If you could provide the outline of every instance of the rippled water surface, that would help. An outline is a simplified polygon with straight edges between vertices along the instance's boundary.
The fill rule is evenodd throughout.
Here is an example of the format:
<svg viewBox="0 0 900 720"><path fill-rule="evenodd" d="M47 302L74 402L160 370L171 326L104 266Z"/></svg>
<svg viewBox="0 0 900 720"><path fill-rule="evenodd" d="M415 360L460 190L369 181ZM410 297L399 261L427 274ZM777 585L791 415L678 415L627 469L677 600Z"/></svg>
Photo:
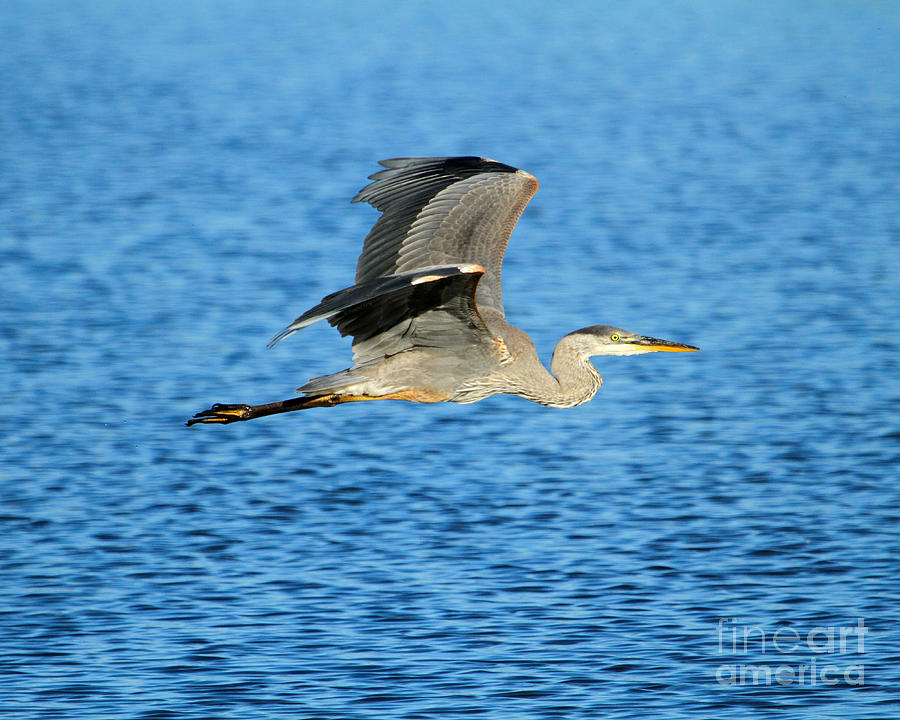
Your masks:
<svg viewBox="0 0 900 720"><path fill-rule="evenodd" d="M4 416L0 492L0 704L9 718L765 718L897 718L899 713L900 325L900 15L894 3L727 2L508 4L36 2L0 7L0 386ZM545 360L558 337L584 324L605 323L701 346L701 353L596 360L607 381L593 403L568 411L550 410L507 396L469 406L362 403L220 427L183 427L184 419L212 402L284 400L306 378L346 367L350 346L324 323L268 351L265 341L324 294L348 285L373 209L346 204L384 156L480 153L528 169L543 183L510 243L503 283L509 318L532 334ZM747 664L782 671L781 680L727 682Z"/></svg>

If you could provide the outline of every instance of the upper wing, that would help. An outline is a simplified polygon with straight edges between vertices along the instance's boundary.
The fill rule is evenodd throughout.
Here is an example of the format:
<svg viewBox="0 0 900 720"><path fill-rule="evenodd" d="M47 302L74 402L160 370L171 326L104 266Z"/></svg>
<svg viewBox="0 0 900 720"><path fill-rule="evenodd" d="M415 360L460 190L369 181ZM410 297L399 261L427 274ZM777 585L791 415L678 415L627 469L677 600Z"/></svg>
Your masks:
<svg viewBox="0 0 900 720"><path fill-rule="evenodd" d="M500 277L503 256L508 240L521 213L538 188L538 181L528 173L495 161L474 157L447 157L443 158L398 158L380 161L385 168L369 177L374 180L354 197L354 202L365 201L383 213L366 238L357 266L356 282L360 283L384 276L431 266L465 263L477 263L485 268L484 276L478 284L475 298L479 307L503 313Z"/></svg>

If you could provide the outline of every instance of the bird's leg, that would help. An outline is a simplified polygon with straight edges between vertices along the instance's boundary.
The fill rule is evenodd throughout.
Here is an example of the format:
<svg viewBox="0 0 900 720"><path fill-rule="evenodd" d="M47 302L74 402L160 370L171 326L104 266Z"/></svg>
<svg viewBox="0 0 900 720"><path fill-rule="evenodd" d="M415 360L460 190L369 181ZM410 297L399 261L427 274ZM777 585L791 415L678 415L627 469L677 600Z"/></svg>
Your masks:
<svg viewBox="0 0 900 720"><path fill-rule="evenodd" d="M228 424L233 422L249 420L264 416L318 407L331 407L342 403L390 399L424 403L442 402L449 399L449 394L423 390L409 389L382 395L355 395L331 393L303 396L282 401L252 406L244 404L215 404L209 409L196 414L186 422L187 426L202 423Z"/></svg>
<svg viewBox="0 0 900 720"><path fill-rule="evenodd" d="M187 426L202 423L228 424L233 422L249 420L269 415L306 409L314 407L329 407L344 402L351 401L350 397L329 394L317 396L306 396L254 406L243 404L215 404L209 409L196 414L186 422Z"/></svg>

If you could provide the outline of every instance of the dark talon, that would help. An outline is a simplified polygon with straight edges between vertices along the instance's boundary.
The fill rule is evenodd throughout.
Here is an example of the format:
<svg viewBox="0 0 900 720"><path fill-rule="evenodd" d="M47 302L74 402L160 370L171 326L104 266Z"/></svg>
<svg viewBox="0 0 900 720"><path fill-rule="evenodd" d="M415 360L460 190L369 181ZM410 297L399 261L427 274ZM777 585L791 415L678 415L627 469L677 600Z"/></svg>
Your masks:
<svg viewBox="0 0 900 720"><path fill-rule="evenodd" d="M210 409L197 413L185 423L188 427L198 423L211 423L226 424L247 419L251 411L251 407L244 404L226 404L216 403Z"/></svg>

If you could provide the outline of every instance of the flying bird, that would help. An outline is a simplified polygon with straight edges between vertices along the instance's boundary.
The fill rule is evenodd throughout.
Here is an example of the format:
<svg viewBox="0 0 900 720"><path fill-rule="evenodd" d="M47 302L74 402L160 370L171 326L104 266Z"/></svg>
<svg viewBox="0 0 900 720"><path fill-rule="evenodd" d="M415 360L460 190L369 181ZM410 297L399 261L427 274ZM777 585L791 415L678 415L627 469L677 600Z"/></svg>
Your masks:
<svg viewBox="0 0 900 720"><path fill-rule="evenodd" d="M423 403L443 402L472 403L501 393L517 395L549 407L568 408L591 401L603 380L589 359L593 356L695 351L694 346L648 337L607 325L592 325L565 335L556 346L549 371L542 365L530 336L506 321L501 293L501 265L506 246L516 222L539 186L533 175L493 160L475 157L391 158L380 163L385 168L369 177L373 181L356 195L352 202L367 202L382 213L366 238L357 265L354 285L329 295L277 334L269 346L318 321L326 320L343 335L352 335L353 367L312 379L298 389L299 397L261 405L217 404L189 419L186 425L243 421L273 414L367 400L397 399Z"/></svg>

